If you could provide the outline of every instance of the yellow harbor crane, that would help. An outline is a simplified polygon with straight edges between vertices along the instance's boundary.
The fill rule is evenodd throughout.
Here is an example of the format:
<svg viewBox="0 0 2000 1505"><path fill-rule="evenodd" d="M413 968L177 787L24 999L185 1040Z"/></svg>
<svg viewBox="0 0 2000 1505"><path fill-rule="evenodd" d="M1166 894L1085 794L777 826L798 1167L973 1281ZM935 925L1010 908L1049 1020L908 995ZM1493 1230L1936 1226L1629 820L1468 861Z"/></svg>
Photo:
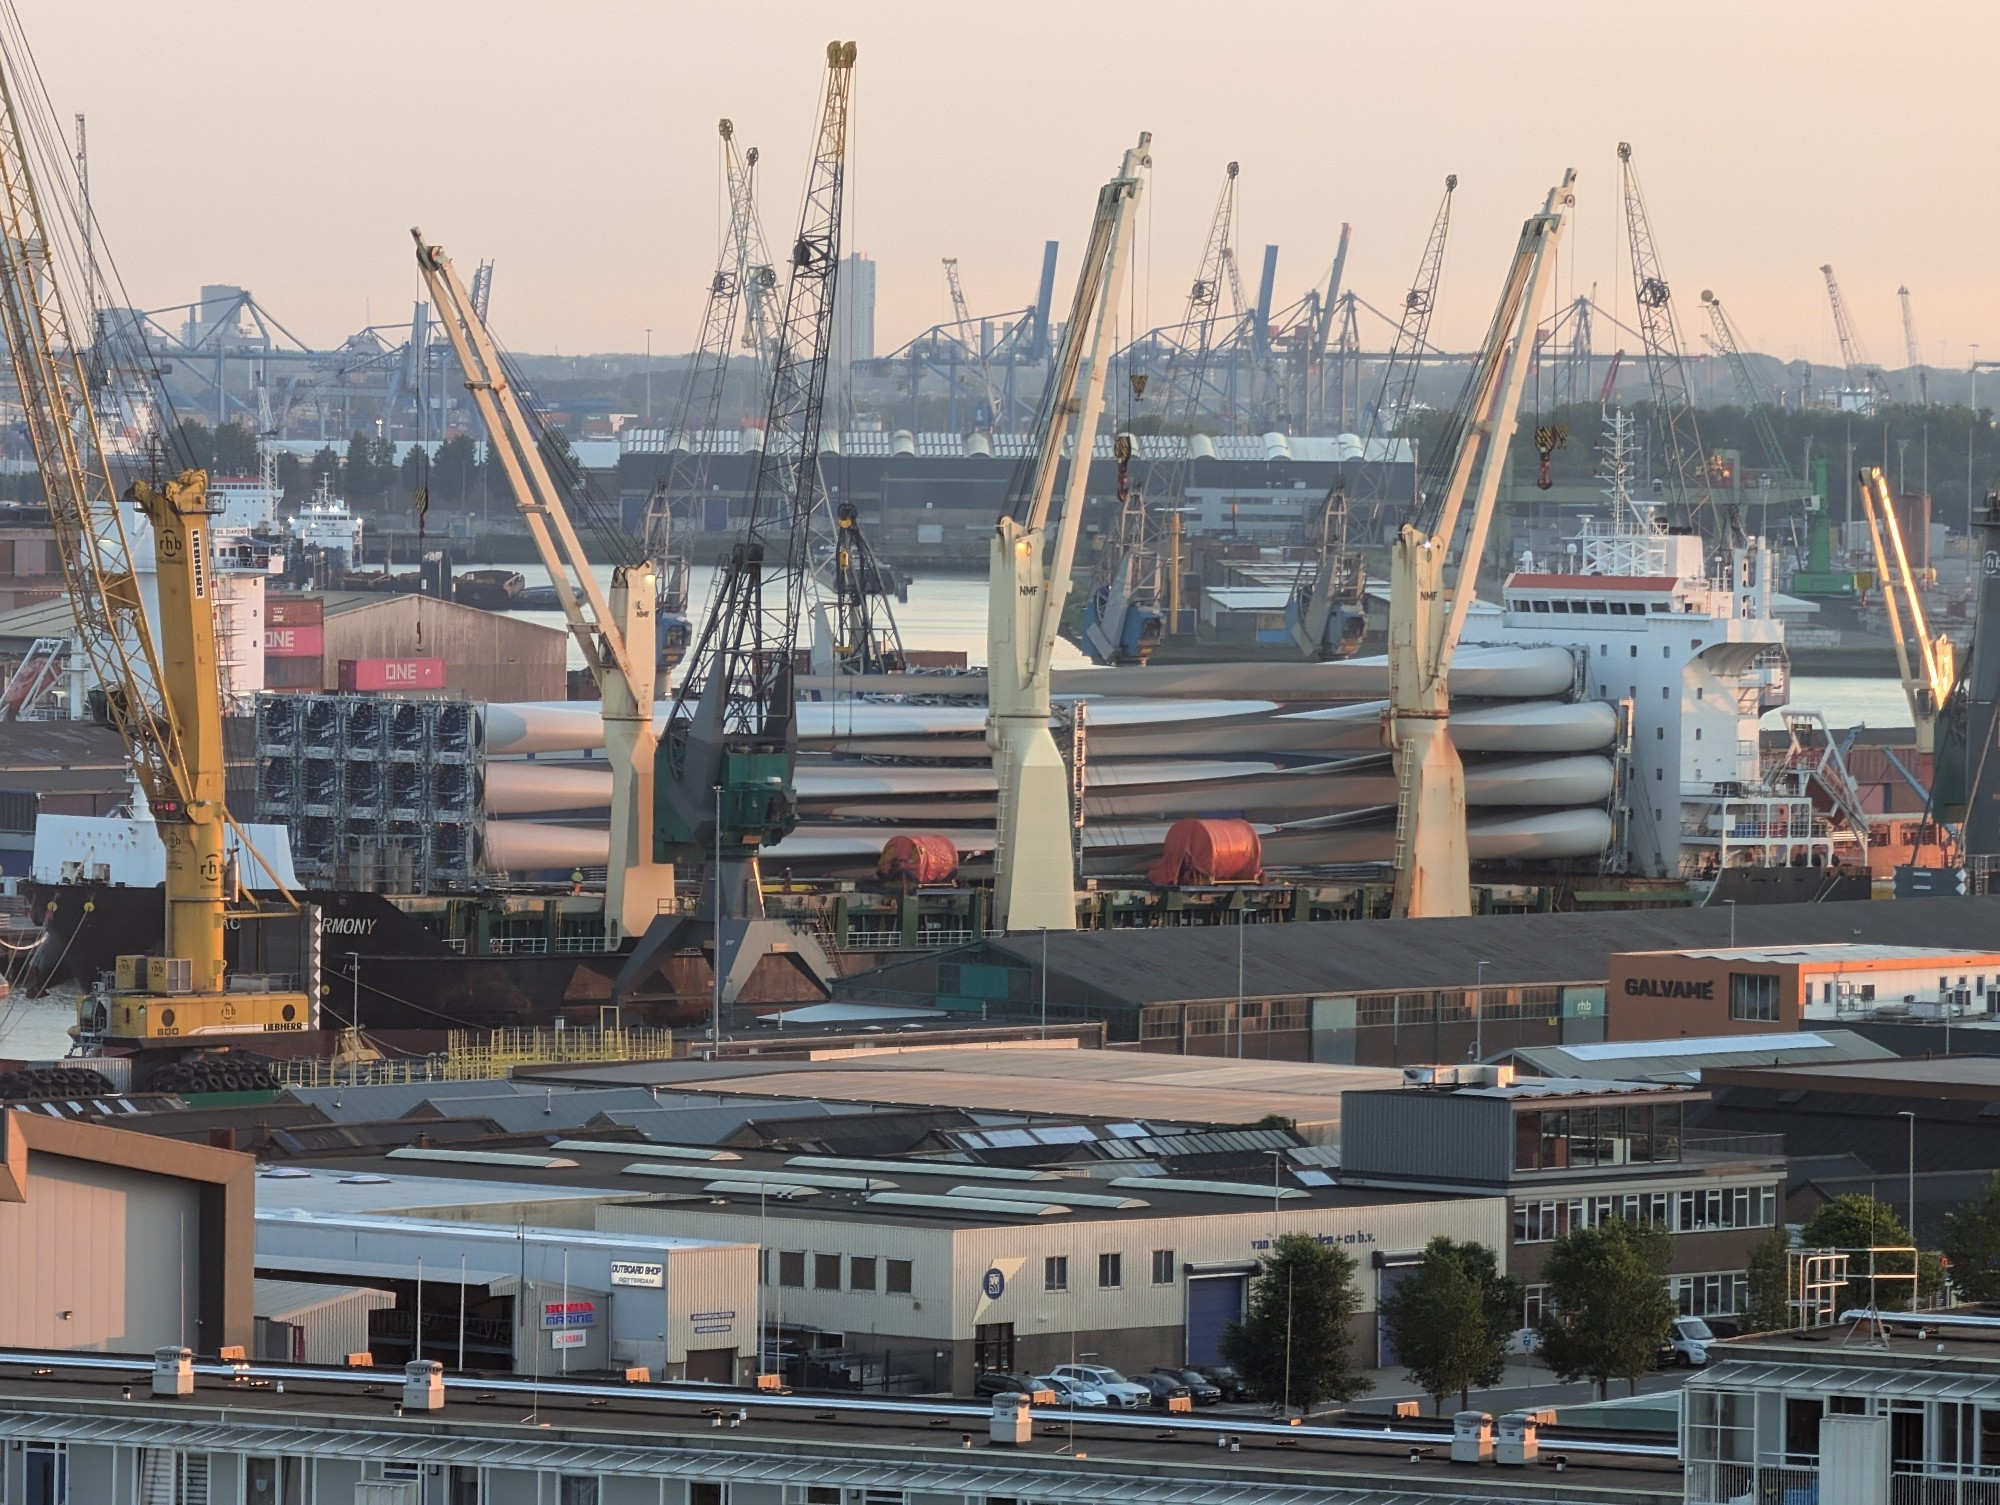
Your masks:
<svg viewBox="0 0 2000 1505"><path fill-rule="evenodd" d="M0 322L46 498L79 646L100 691L104 716L124 737L133 774L165 848L165 932L161 956L120 955L113 987L89 993L80 1006L79 1033L118 1046L209 1044L273 1033L302 1033L317 1026L310 992L284 979L228 975L224 945L234 879L228 835L255 857L225 806L225 767L217 660L207 476L191 469L160 485L136 484L132 496L152 528L157 566L157 636L148 620L133 549L100 436L84 367L85 351L67 314L57 247L31 158L32 100L20 60L10 49L0 56Z"/></svg>
<svg viewBox="0 0 2000 1505"><path fill-rule="evenodd" d="M1896 503L1883 469L1869 466L1859 472L1860 489L1888 626L1898 661L1899 677L1911 710L1918 753L1934 752L1939 713L1958 681L1954 645L1946 633L1930 634L1915 572L1909 562ZM1910 646L1914 640L1918 661L1913 664Z"/></svg>

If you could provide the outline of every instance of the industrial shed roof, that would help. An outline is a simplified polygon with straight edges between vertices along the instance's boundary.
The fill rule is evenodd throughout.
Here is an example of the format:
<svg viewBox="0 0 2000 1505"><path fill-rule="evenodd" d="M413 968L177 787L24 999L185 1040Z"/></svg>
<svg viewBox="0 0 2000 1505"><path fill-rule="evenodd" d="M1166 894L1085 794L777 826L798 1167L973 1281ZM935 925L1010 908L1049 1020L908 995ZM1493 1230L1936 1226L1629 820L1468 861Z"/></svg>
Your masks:
<svg viewBox="0 0 2000 1505"><path fill-rule="evenodd" d="M1685 1038L1670 1040L1608 1042L1595 1044L1518 1047L1511 1053L1514 1064L1526 1073L1553 1078L1591 1077L1630 1081L1699 1081L1704 1071L1741 1066L1811 1064L1852 1060L1875 1061L1893 1058L1892 1051L1849 1030Z"/></svg>

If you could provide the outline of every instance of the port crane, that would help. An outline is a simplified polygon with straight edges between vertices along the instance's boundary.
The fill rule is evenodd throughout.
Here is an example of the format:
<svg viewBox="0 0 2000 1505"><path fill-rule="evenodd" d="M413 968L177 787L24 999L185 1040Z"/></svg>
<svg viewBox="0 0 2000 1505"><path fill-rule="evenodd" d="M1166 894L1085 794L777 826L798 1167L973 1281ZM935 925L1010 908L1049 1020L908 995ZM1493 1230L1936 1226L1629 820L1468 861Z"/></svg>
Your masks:
<svg viewBox="0 0 2000 1505"><path fill-rule="evenodd" d="M991 433L1001 414L1001 397L992 379L986 343L971 315L962 285L957 257L949 257L942 260L955 326L960 332L961 343L968 343L975 362L974 372L983 396L983 407L975 415L975 427Z"/></svg>
<svg viewBox="0 0 2000 1505"><path fill-rule="evenodd" d="M1790 497L1803 496L1805 491L1770 421L1768 399L1758 385L1742 353L1740 339L1720 300L1712 290L1704 289L1699 296L1711 326L1711 343L1728 365L1738 394L1768 464Z"/></svg>
<svg viewBox="0 0 2000 1505"><path fill-rule="evenodd" d="M995 923L1008 932L1075 929L1074 787L1050 729L1052 656L1068 594L1088 475L1110 361L1118 300L1126 279L1142 169L1150 167L1150 133L1143 133L1099 195L1071 309L1051 366L1034 432L1035 448L996 527L991 547L989 581L987 741L992 751L998 794L994 889ZM1051 524L1055 486L1067 454L1062 508Z"/></svg>
<svg viewBox="0 0 2000 1505"><path fill-rule="evenodd" d="M1628 143L1619 142L1617 149L1637 316L1661 443L1660 463L1668 496L1680 518L1699 531L1707 531L1713 506L1706 453L1700 437L1674 307Z"/></svg>
<svg viewBox="0 0 2000 1505"><path fill-rule="evenodd" d="M1839 393L1838 406L1845 411L1873 411L1878 394L1886 395L1886 379L1880 369L1869 360L1851 321L1833 266L1829 263L1821 266L1820 270L1825 281L1837 339L1842 356L1847 386Z"/></svg>
<svg viewBox="0 0 2000 1505"><path fill-rule="evenodd" d="M1391 698L1386 730L1395 754L1398 781L1393 912L1400 918L1470 914L1470 866L1463 767L1448 730L1450 666L1469 610L1532 354L1551 265L1573 198L1573 169L1548 194L1541 212L1526 220L1488 334L1460 407L1462 418L1445 488L1416 523L1404 523L1393 542L1389 647ZM1447 584L1447 556L1458 541L1458 571Z"/></svg>
<svg viewBox="0 0 2000 1505"><path fill-rule="evenodd" d="M163 954L119 956L113 986L88 993L79 1006L78 1035L117 1046L152 1049L229 1043L316 1029L316 978L303 988L267 975L230 972L225 952L226 929L243 914L232 902L238 859L257 856L227 808L207 477L194 469L158 484L137 482L130 496L154 533L158 633L148 618L135 551L104 448L86 366L92 342L76 338L62 258L78 227L50 220L71 197L58 166L41 182L33 143L56 139L33 114L38 85L22 81L29 68L11 43L0 48L0 317L24 422L42 480L79 650L95 679L104 717L122 734L131 770L166 851Z"/></svg>
<svg viewBox="0 0 2000 1505"><path fill-rule="evenodd" d="M673 907L675 875L672 864L655 860L648 834L654 772L658 584L654 564L636 549L613 568L609 589L600 584L571 518L564 490L550 473L544 431L525 411L507 366L445 249L412 228L417 264L504 473L556 592L567 626L599 690L612 791L604 908L606 944L614 948L643 931L661 911Z"/></svg>
<svg viewBox="0 0 2000 1505"><path fill-rule="evenodd" d="M1928 371L1922 359L1920 343L1916 332L1909 287L1904 285L1897 288L1908 364L1916 385L1918 402L1925 407L1929 406Z"/></svg>
<svg viewBox="0 0 2000 1505"><path fill-rule="evenodd" d="M659 861L706 862L702 914L662 913L645 932L613 987L616 997L662 957L708 940L716 982L716 1010L737 998L764 957L781 956L824 992L834 968L811 932L765 915L759 855L796 825L794 658L809 562L809 522L821 491L818 461L840 254L854 43L829 43L817 136L799 228L792 245L761 451L750 482L749 519L718 579L711 607L670 707L658 754L651 840Z"/></svg>
<svg viewBox="0 0 2000 1505"><path fill-rule="evenodd" d="M1408 290L1363 442L1363 459L1377 458L1368 446L1373 440L1407 424L1439 287L1449 233L1453 196L1458 180L1454 173L1446 176L1444 193L1425 244L1415 279Z"/></svg>
<svg viewBox="0 0 2000 1505"><path fill-rule="evenodd" d="M1930 633L1917 578L1910 565L1896 503L1885 473L1880 467L1864 467L1859 474L1860 490L1890 635L1895 645L1900 680L1913 717L1917 752L1935 752L1937 721L1958 680L1954 646L1947 633ZM1917 652L1913 663L1911 651L1912 641Z"/></svg>
<svg viewBox="0 0 2000 1505"><path fill-rule="evenodd" d="M1285 610L1288 632L1306 660L1330 661L1350 657L1361 647L1367 629L1364 596L1366 581L1362 557L1348 547L1348 507L1343 480L1336 479L1322 504L1316 546L1302 565Z"/></svg>

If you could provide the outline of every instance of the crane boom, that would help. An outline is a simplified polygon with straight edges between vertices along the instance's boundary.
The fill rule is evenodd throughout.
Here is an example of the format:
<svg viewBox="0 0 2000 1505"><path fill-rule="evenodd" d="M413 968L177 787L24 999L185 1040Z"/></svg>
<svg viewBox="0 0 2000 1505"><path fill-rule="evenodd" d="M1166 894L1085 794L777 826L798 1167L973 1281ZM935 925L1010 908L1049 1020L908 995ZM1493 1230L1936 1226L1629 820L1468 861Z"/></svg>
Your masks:
<svg viewBox="0 0 2000 1505"><path fill-rule="evenodd" d="M1071 309L1042 399L1031 462L997 527L991 547L989 581L987 741L992 751L999 797L994 863L995 923L1004 930L1071 930L1076 926L1070 777L1051 734L1051 660L1066 602L1110 357L1118 299L1127 273L1132 221L1141 189L1140 169L1150 165L1150 133L1142 133L1115 176L1100 191ZM1049 537L1055 484L1068 451L1063 508Z"/></svg>
<svg viewBox="0 0 2000 1505"><path fill-rule="evenodd" d="M1759 388L1741 351L1739 339L1719 300L1711 290L1703 289L1701 299L1713 330L1713 342L1728 364L1741 401L1771 469L1776 472L1787 491L1795 495L1803 490L1767 414L1767 399Z"/></svg>
<svg viewBox="0 0 2000 1505"><path fill-rule="evenodd" d="M991 377L988 353L972 318L962 285L957 258L942 258L948 290L960 343L974 356L977 378L984 396L986 415L981 425L990 430L1000 422L1002 415L1002 399Z"/></svg>
<svg viewBox="0 0 2000 1505"><path fill-rule="evenodd" d="M1915 328L1910 291L1906 285L1897 288L1905 340L1907 362L1916 382L1919 404L1929 406L1928 372L1921 355L1921 347Z"/></svg>
<svg viewBox="0 0 2000 1505"><path fill-rule="evenodd" d="M1870 361L1850 318L1833 266L1829 262L1820 268L1826 284L1837 339L1850 392L1856 394L1850 401L1873 403L1875 392L1887 384L1880 370Z"/></svg>
<svg viewBox="0 0 2000 1505"><path fill-rule="evenodd" d="M556 592L570 632L599 689L613 789L605 903L606 941L614 946L643 929L674 892L673 867L655 861L645 833L652 802L657 579L650 560L616 565L608 591L600 584L573 525L560 488L547 470L541 433L524 410L489 330L445 250L412 228L418 264L490 440Z"/></svg>
<svg viewBox="0 0 2000 1505"><path fill-rule="evenodd" d="M1931 635L1902 534L1899 514L1884 471L1878 467L1866 467L1859 474L1862 498L1891 638L1894 643L1900 677L1912 715L1918 753L1935 752L1937 717L1956 686L1955 647L1947 634ZM1918 661L1913 665L1909 643L1915 641Z"/></svg>
<svg viewBox="0 0 2000 1505"><path fill-rule="evenodd" d="M1549 193L1541 212L1526 221L1466 398L1448 482L1424 519L1428 527L1404 523L1393 545L1389 648L1391 699L1387 734L1395 751L1398 779L1394 913L1401 918L1470 913L1470 881L1463 768L1448 731L1450 665L1469 609L1529 365L1552 259L1573 199L1573 169ZM1457 577L1446 585L1447 554L1464 525Z"/></svg>
<svg viewBox="0 0 2000 1505"><path fill-rule="evenodd" d="M1417 274L1408 292L1364 439L1363 459L1375 458L1366 447L1367 441L1389 434L1394 428L1407 422L1435 305L1449 233L1452 199L1458 180L1456 174L1446 176L1443 196L1421 257Z"/></svg>
<svg viewBox="0 0 2000 1505"><path fill-rule="evenodd" d="M1698 530L1706 528L1712 507L1705 452L1699 433L1676 317L1628 144L1622 141L1618 146L1628 240L1638 320L1661 439L1667 489L1675 505Z"/></svg>

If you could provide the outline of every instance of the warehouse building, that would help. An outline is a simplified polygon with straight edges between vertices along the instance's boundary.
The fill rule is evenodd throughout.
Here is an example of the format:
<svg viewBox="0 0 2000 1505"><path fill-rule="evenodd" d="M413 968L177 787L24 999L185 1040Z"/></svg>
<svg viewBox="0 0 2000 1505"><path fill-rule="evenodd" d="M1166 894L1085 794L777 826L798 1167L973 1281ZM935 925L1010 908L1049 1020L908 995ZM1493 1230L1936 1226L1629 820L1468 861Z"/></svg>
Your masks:
<svg viewBox="0 0 2000 1505"><path fill-rule="evenodd" d="M418 594L328 593L321 596L269 595L266 630L266 676L271 689L337 690L343 688L341 664L423 664L437 660L443 689L476 701L566 700L568 635L559 629L504 613L490 612ZM406 683L421 688L439 688L412 679Z"/></svg>
<svg viewBox="0 0 2000 1505"><path fill-rule="evenodd" d="M255 1162L247 1155L26 1111L0 1111L0 1346L144 1353L163 1345L186 1346L209 1354L254 1342L253 1211Z"/></svg>
<svg viewBox="0 0 2000 1505"><path fill-rule="evenodd" d="M1669 1279L1682 1313L1730 1317L1745 1307L1749 1253L1781 1220L1785 1165L1783 1136L1716 1132L1691 1126L1709 1094L1686 1086L1575 1080L1515 1080L1507 1067L1436 1068L1427 1084L1400 1090L1350 1092L1344 1098L1341 1181L1350 1186L1417 1188L1506 1197L1509 1216L1506 1269L1528 1285L1523 1326L1539 1322L1544 1294L1538 1276L1555 1239L1614 1217L1663 1226L1673 1235Z"/></svg>

